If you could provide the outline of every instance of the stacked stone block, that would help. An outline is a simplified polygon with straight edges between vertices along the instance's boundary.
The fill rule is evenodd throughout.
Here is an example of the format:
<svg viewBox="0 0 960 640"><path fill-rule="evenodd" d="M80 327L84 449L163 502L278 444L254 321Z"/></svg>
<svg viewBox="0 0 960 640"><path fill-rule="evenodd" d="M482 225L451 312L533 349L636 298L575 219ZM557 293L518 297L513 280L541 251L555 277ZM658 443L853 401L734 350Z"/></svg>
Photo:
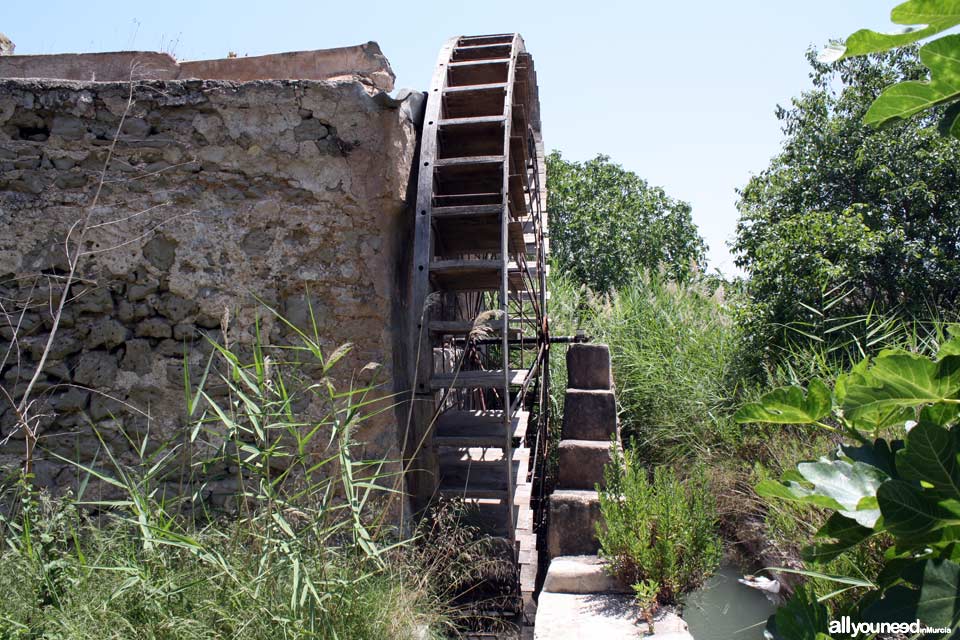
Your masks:
<svg viewBox="0 0 960 640"><path fill-rule="evenodd" d="M565 398L561 441L559 445L559 471L557 488L550 497L548 547L550 557L594 554L600 549L596 536L596 525L600 520L599 496L595 487L603 483L603 469L610 460L611 440L617 432L617 417L609 349L605 344L573 344L567 352L568 387Z"/></svg>

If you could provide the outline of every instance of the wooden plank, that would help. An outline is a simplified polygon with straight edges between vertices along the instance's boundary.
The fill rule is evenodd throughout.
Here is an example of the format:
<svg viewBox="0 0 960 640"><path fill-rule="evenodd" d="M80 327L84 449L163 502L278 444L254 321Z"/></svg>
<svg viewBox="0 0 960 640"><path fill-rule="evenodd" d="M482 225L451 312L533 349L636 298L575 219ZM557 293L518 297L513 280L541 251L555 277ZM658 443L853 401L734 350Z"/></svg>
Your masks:
<svg viewBox="0 0 960 640"><path fill-rule="evenodd" d="M434 228L437 251L446 257L455 254L500 253L500 223L499 214L488 215L458 216L434 216ZM527 246L523 239L522 228L519 223L511 222L509 226L509 251L511 255L527 254Z"/></svg>
<svg viewBox="0 0 960 640"><path fill-rule="evenodd" d="M474 326L474 322L470 320L458 320L452 321L434 320L429 323L429 330L432 332L446 334L465 334L470 332ZM497 326L489 325L489 329L499 333L501 328Z"/></svg>
<svg viewBox="0 0 960 640"><path fill-rule="evenodd" d="M488 34L490 35L467 36L460 37L458 41L458 46L466 46L488 44L510 43L514 37L513 34Z"/></svg>
<svg viewBox="0 0 960 640"><path fill-rule="evenodd" d="M446 257L453 257L457 255L485 253L500 253L499 215L487 216L459 217L449 218L443 217L436 220L434 224L434 228L437 245L437 252Z"/></svg>
<svg viewBox="0 0 960 640"><path fill-rule="evenodd" d="M429 382L431 389L438 390L449 388L467 389L480 388L488 389L502 387L505 376L504 370L489 370L487 371L461 371L456 374L452 372L434 373ZM522 385L530 370L523 369L512 369L506 376L511 387Z"/></svg>
<svg viewBox="0 0 960 640"><path fill-rule="evenodd" d="M462 216L466 217L477 216L487 216L494 215L499 216L503 210L502 204L493 204L491 205L477 205L455 206L434 207L433 212L433 217L455 217Z"/></svg>
<svg viewBox="0 0 960 640"><path fill-rule="evenodd" d="M449 484L442 483L439 487L437 493L442 496L448 498L460 498L464 500L489 499L505 500L509 494L507 490L502 488L485 486L459 486L453 483Z"/></svg>
<svg viewBox="0 0 960 640"><path fill-rule="evenodd" d="M449 86L444 89L442 93L449 94L473 92L494 91L498 90L502 91L507 88L507 83L486 83L488 84L456 86L457 87Z"/></svg>
<svg viewBox="0 0 960 640"><path fill-rule="evenodd" d="M459 491L463 496L471 498L494 498L509 499L512 494L511 478L515 477L525 461L520 457L507 458L501 453L497 454L484 447L476 447L466 449L442 451L439 456L440 490L447 492Z"/></svg>
<svg viewBox="0 0 960 640"><path fill-rule="evenodd" d="M509 224L509 237L510 251L512 254L525 253L527 252L526 238L522 231L522 224L512 220Z"/></svg>
<svg viewBox="0 0 960 640"><path fill-rule="evenodd" d="M468 206L482 206L491 205L503 208L499 201L499 194L495 193L463 193L461 194L434 194L433 200L435 208L442 208L447 209L451 207Z"/></svg>
<svg viewBox="0 0 960 640"><path fill-rule="evenodd" d="M451 61L460 61L486 59L501 58L507 56L512 56L515 49L515 44L511 43L494 43L494 44L468 45L462 45L455 48L451 57ZM514 43L516 42L516 38L514 38Z"/></svg>
<svg viewBox="0 0 960 640"><path fill-rule="evenodd" d="M496 121L497 116L481 116L470 120L491 120L453 125L443 124L450 121L441 121L438 137L439 141L437 160L439 164L456 164L449 159L468 158L478 158L493 159L496 167L500 164L496 157L502 157L504 151L501 138L503 123Z"/></svg>
<svg viewBox="0 0 960 640"><path fill-rule="evenodd" d="M508 50L511 58L505 92L503 116L505 116L503 145L504 153L510 154L512 122L513 87L516 77L516 63L517 53L523 43L515 33ZM509 216L501 216L501 274L500 301L504 325L509 327L509 294L510 290L509 249ZM501 341L501 356L503 360L503 379L502 398L509 403L509 394L512 380L509 368L509 346L507 332L502 332ZM509 517L507 525L510 539L515 539L514 502L512 491L514 484L515 475L511 465L506 465L507 485L512 488L508 500ZM503 164L503 174L501 183L502 203L506 207L511 204L508 198L510 163L506 160ZM505 436L504 452L506 459L512 460L512 439ZM509 415L505 412L505 428L509 429ZM457 59L458 51L454 50L453 59ZM521 379L522 386L527 376ZM478 57L470 53L469 58ZM479 57L495 57L491 55L484 56Z"/></svg>
<svg viewBox="0 0 960 640"><path fill-rule="evenodd" d="M443 103L442 118L452 118L503 115L505 106L506 83L488 83L486 84L473 84L458 86L448 86L443 94Z"/></svg>
<svg viewBox="0 0 960 640"><path fill-rule="evenodd" d="M500 287L502 264L501 260L436 260L430 263L429 268L431 278L436 284L438 288L453 291L485 291L494 290ZM509 279L509 286L514 290L519 290L523 287L519 271L515 269L515 264L510 263L514 268L502 277Z"/></svg>
<svg viewBox="0 0 960 640"><path fill-rule="evenodd" d="M519 209L527 209L527 204L526 191L523 185L522 178L516 174L508 176L509 194L510 202L513 207Z"/></svg>
<svg viewBox="0 0 960 640"><path fill-rule="evenodd" d="M484 116L474 117L452 118L440 120L439 125L441 128L476 124L501 123L505 121L505 117L501 115L496 116Z"/></svg>
<svg viewBox="0 0 960 640"><path fill-rule="evenodd" d="M472 156L445 158L439 158L434 161L435 166L441 167L455 165L472 165L476 164L487 165L504 163L505 158L503 155L490 155L486 156Z"/></svg>
<svg viewBox="0 0 960 640"><path fill-rule="evenodd" d="M439 320L432 320L429 324L429 331L440 334L453 335L465 335L474 329L474 324L472 320L455 320L451 321ZM502 326L498 324L484 324L485 328L489 331L498 334L500 333ZM519 330L511 327L510 332L510 337L519 337Z"/></svg>
<svg viewBox="0 0 960 640"><path fill-rule="evenodd" d="M511 59L510 57L505 57L501 58L491 58L453 62L448 63L448 68L467 68L480 65L497 64L501 65L510 63Z"/></svg>
<svg viewBox="0 0 960 640"><path fill-rule="evenodd" d="M438 418L434 438L434 443L441 446L468 447L502 447L504 443L503 410L484 411L448 410ZM529 412L518 411L511 421L511 437L518 439L525 437L529 418Z"/></svg>
<svg viewBox="0 0 960 640"><path fill-rule="evenodd" d="M506 81L510 73L510 60L495 59L450 63L447 67L447 87L461 87L474 86L480 84L495 84Z"/></svg>
<svg viewBox="0 0 960 640"><path fill-rule="evenodd" d="M419 163L418 167L425 168L418 173L414 237L412 291L409 325L413 331L409 364L409 383L416 393L410 429L404 440L404 455L413 471L411 485L415 509L425 506L435 488L435 460L429 447L420 446L429 439L434 409L434 400L429 388L429 381L432 370L432 347L426 327L430 312L424 305L431 288L429 277L429 261L433 254L431 213L433 201L433 165L437 151L437 123L440 119L443 102L443 93L447 80L446 66L459 39L451 37L439 52L425 109Z"/></svg>
<svg viewBox="0 0 960 640"><path fill-rule="evenodd" d="M434 184L434 196L463 195L472 195L502 192L503 183L502 167L507 163L486 157L474 155L464 159L454 158L435 161ZM451 204L495 204L503 201L490 199L482 202L471 201Z"/></svg>

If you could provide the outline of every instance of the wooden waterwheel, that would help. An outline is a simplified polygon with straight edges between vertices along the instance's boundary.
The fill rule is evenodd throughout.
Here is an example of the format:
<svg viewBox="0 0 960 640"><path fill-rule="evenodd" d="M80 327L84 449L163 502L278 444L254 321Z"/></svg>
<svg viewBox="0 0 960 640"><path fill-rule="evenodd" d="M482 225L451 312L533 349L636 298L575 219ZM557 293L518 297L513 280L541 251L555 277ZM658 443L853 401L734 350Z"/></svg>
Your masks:
<svg viewBox="0 0 960 640"><path fill-rule="evenodd" d="M476 507L482 528L512 541L520 586L525 595L533 591L537 562L535 530L538 488L546 445L549 337L547 319L547 260L545 167L534 64L519 34L451 37L441 49L427 99L419 163L413 272L411 376L416 394L406 449L412 472L408 477L417 505L423 507L439 496L459 497Z"/></svg>

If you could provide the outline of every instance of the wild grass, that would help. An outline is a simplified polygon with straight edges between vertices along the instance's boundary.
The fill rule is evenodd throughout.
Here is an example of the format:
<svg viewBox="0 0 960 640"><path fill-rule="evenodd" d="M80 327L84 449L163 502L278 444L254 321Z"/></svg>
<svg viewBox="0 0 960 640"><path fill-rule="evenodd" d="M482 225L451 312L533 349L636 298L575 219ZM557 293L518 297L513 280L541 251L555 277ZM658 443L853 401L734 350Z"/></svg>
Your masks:
<svg viewBox="0 0 960 640"><path fill-rule="evenodd" d="M334 558L322 541L301 530L275 546L297 545L299 560L271 557L260 536L252 536L245 524L230 520L216 521L198 529L177 532L180 543L170 543L172 533L165 534L163 543L148 551L136 524L114 520L104 527L71 510L69 503L37 495L34 513L19 522L30 522L29 547L15 546L3 552L0 585L5 596L0 606L0 636L10 638L69 638L98 640L106 638L196 639L203 638L404 638L439 637L440 615L406 569L397 565L377 566L344 549ZM301 576L309 575L313 586L305 598L296 575L297 566ZM19 540L26 542L27 535L21 530Z"/></svg>
<svg viewBox="0 0 960 640"><path fill-rule="evenodd" d="M735 425L730 417L739 405L778 385L805 384L814 377L830 381L854 362L890 347L928 354L934 353L944 338L949 319L932 314L927 318L906 318L894 312L851 317L831 317L832 299L828 298L822 308L814 311L818 321L783 328L788 333L783 346L765 363L760 379L746 373L743 363L755 356L745 351L749 342L738 324L739 309L746 302L713 279L701 278L682 285L649 273L626 288L601 296L558 275L551 275L551 333L564 334L582 330L595 342L610 344L620 421L624 440L633 440L646 463L682 465L693 460L724 460L764 442L764 460L777 457L770 449L780 437L767 428ZM554 415L559 415L566 383L564 358L558 348L551 358L551 393ZM785 437L798 435L788 427L777 430Z"/></svg>
<svg viewBox="0 0 960 640"><path fill-rule="evenodd" d="M932 356L947 337L946 327L957 319L931 309L925 317L904 316L898 309L888 313L873 313L856 316L831 316L827 308L813 311L820 315L816 323L799 323L785 327L786 335L783 345L769 362L761 386L765 387L805 383L815 377L830 381L861 359L880 353L883 349L899 349Z"/></svg>
<svg viewBox="0 0 960 640"><path fill-rule="evenodd" d="M186 411L192 423L186 440L141 447L141 461L125 465L103 446L109 469L75 463L83 478L77 494L54 498L33 488L27 477L8 491L0 527L4 547L0 554L0 638L437 638L446 627L445 604L420 565L402 552L409 542L389 519L398 463L386 459L362 460L355 457L353 434L361 423L392 407L375 382L373 365L347 377L334 370L349 352L349 344L325 354L315 325L307 331L288 325L299 337L297 344L273 347L258 340L249 347L215 344L212 359L197 381L185 373ZM165 489L187 466L188 479L173 499ZM100 484L101 494L93 498L89 484Z"/></svg>
<svg viewBox="0 0 960 640"><path fill-rule="evenodd" d="M738 335L723 287L705 279L679 284L648 274L631 285L608 295L596 295L585 289L578 289L561 277L551 279L553 332L581 328L596 342L610 344L623 438L634 440L645 461L652 464L669 464L711 455L712 451L730 452L737 442L739 431L728 418L731 400L739 389L731 373ZM552 385L556 404L560 404L565 375L554 370L562 367L563 358L552 358Z"/></svg>

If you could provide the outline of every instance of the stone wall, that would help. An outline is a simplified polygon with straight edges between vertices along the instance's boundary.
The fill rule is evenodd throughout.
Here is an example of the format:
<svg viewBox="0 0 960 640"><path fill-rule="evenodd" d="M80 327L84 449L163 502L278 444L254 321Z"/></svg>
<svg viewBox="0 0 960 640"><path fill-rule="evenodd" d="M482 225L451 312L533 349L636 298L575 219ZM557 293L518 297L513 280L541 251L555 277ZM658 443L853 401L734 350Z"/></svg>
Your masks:
<svg viewBox="0 0 960 640"><path fill-rule="evenodd" d="M71 288L59 335L40 378L35 413L43 413L35 469L40 483L57 487L76 481L77 474L51 454L91 463L100 447L91 425L96 425L121 460L131 462L140 454L120 431L158 443L177 439L185 430L184 358L195 382L201 376L211 348L207 338L250 346L259 314L264 341L281 344L293 340L292 331L264 310L267 303L301 326L309 326L312 305L326 350L351 341L355 349L338 367L337 381L344 382L370 361L382 364L387 393L402 387L408 229L406 198L415 153L421 94L395 101L359 77L334 81L263 81L239 83L193 79L100 84L50 80L0 80L0 345L2 388L17 400L43 351L67 266L63 243L69 229L91 212L81 280ZM369 456L397 455L397 413L386 412L356 435L363 445L357 452ZM22 464L24 434L16 428L9 400L0 405L0 465L13 469ZM120 134L101 187L99 178L118 127Z"/></svg>

